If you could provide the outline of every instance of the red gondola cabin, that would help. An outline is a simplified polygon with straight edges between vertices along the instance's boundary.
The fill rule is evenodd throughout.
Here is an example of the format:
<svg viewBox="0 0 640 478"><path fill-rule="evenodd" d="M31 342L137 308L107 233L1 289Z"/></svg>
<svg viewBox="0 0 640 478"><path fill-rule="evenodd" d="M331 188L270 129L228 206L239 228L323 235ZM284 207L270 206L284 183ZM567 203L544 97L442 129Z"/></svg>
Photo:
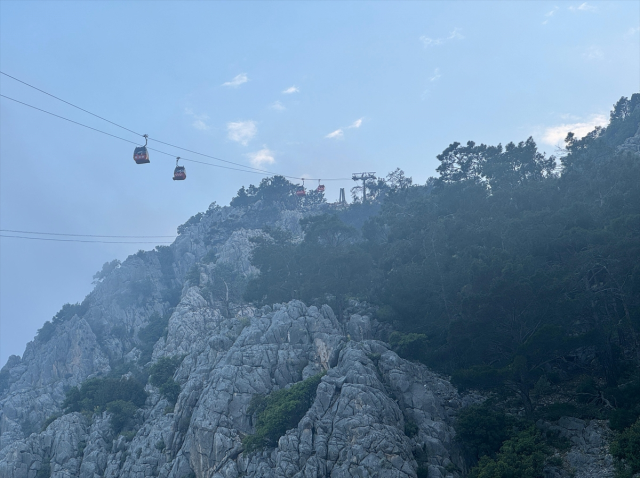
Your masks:
<svg viewBox="0 0 640 478"><path fill-rule="evenodd" d="M150 163L148 150L147 149L147 139L148 137L145 133L145 146L137 147L135 148L133 156L134 161L138 164Z"/></svg>
<svg viewBox="0 0 640 478"><path fill-rule="evenodd" d="M174 170L173 180L185 180L186 178L186 171L184 166L177 165L180 158L179 156L176 160L176 166Z"/></svg>
<svg viewBox="0 0 640 478"><path fill-rule="evenodd" d="M296 190L296 194L298 197L302 197L306 196L306 194L304 186L298 186Z"/></svg>
<svg viewBox="0 0 640 478"><path fill-rule="evenodd" d="M176 166L175 170L174 168L174 173L173 180L185 180L186 178L186 174L185 167L181 166Z"/></svg>

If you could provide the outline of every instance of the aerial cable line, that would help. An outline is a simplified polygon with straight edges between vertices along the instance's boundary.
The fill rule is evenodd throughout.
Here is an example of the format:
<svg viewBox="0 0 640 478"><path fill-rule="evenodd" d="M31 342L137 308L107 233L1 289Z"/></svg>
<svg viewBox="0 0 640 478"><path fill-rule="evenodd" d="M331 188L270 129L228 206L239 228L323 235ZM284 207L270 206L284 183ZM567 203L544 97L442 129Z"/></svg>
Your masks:
<svg viewBox="0 0 640 478"><path fill-rule="evenodd" d="M279 175L288 178L302 180L319 180L322 178L305 178L286 175L245 165L206 154L202 153L179 146L156 139L157 138L147 137L150 139L159 143L179 149L208 158L238 166L268 175ZM73 107L78 109L91 115L139 136L144 137L145 135L136 132L119 124L91 112L32 85L26 82L1 71L0 74L4 75L27 86L45 94ZM352 178L331 178L323 180L326 181L349 180ZM147 148L164 154L168 154L161 151L150 148ZM199 162L194 160L187 160L193 162ZM199 164L211 164L202 162ZM5 97L9 99L13 98ZM63 119L67 118L59 117ZM134 144L138 143L130 142Z"/></svg>
<svg viewBox="0 0 640 478"><path fill-rule="evenodd" d="M137 145L138 143L112 134L84 124L50 112L15 99L2 94L0 94L0 97L2 97L39 111L75 124L120 140L126 142ZM235 168L184 158L180 158L184 160L210 166L219 168L251 173L266 175L272 174L276 174L278 173L262 172ZM148 149L174 158L173 154L160 150L148 147ZM296 177L282 175L288 178L301 179Z"/></svg>
<svg viewBox="0 0 640 478"><path fill-rule="evenodd" d="M137 135L142 136L141 134L127 128L91 112L76 105L58 97L19 79L1 71L0 70L0 74L4 75L27 86L56 99L62 102L98 118L132 133Z"/></svg>
<svg viewBox="0 0 640 478"><path fill-rule="evenodd" d="M94 243L113 244L171 244L171 242L140 241L109 241L91 240L69 239L47 238L33 237L10 235L0 234L0 237L9 238L13 238L44 241L67 242Z"/></svg>
<svg viewBox="0 0 640 478"><path fill-rule="evenodd" d="M6 232L26 234L43 235L63 236L78 237L86 237L109 238L176 238L176 235L146 235L142 236L120 235L105 235L83 234L68 234L60 233L40 232L28 231L16 230L0 229L0 232Z"/></svg>

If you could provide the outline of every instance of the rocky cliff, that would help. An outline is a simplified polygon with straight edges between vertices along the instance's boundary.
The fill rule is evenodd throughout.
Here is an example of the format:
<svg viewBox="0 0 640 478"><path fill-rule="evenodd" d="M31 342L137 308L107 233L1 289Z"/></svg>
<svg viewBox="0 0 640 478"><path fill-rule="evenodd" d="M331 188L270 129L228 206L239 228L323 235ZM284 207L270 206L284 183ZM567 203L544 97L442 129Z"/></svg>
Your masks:
<svg viewBox="0 0 640 478"><path fill-rule="evenodd" d="M366 305L354 302L341 321L328 306L308 306L298 301L256 309L229 297L229 274L245 279L256 272L250 262L251 237L262 234L263 226L280 227L300 237L299 218L321 210L300 211L258 203L246 209L213 206L204 214L195 216L181 227L181 233L172 246L135 254L105 274L82 304L68 308L67 315L49 323L27 347L22 358L13 355L2 371L4 388L0 397L0 476L8 478L61 477L140 477L335 476L381 476L416 477L419 468L433 477L458 476L463 464L454 444L453 415L465 402L450 383L420 365L401 359L384 343L385 329L372 319ZM148 383L146 404L136 412L136 426L129 434L114 434L109 412L64 414L62 405L67 391L94 377L131 377L134 369L146 370L165 356L180 361L174 377L181 390L174 405L157 388ZM274 447L247 453L241 439L255 430L248 411L252 397L288 387L318 373L324 373L310 408L295 428L288 430ZM150 348L143 333L157 317L168 317L165 332ZM224 285L226 294L216 296L211 291Z"/></svg>
<svg viewBox="0 0 640 478"><path fill-rule="evenodd" d="M384 343L389 330L375 321L367 304L353 301L340 320L328 305L306 305L298 301L257 308L243 303L235 287L257 272L250 262L251 238L262 234L265 226L285 229L301 238L300 217L321 212L327 205L308 210L293 210L259 202L247 208L213 206L180 227L180 235L171 246L132 255L119 265L103 269L99 282L82 304L66 307L28 345L22 358L13 355L0 374L0 478L124 477L209 478L262 477L460 477L465 467L454 436L453 422L457 411L479 397L461 396L448 381L419 364L402 359ZM312 404L294 428L287 430L273 446L249 452L242 440L256 431L251 410L252 398L283 389L322 373ZM147 396L126 433L115 433L111 411L102 409L65 413L63 405L67 392L93 378L108 377L119 380L143 375ZM563 467L585 478L603 470L611 477L611 461L606 452L606 425L568 422L558 425L574 442ZM151 368L169 357L178 365L172 379L180 389L174 400L146 379ZM547 476L564 476L560 471L550 468Z"/></svg>

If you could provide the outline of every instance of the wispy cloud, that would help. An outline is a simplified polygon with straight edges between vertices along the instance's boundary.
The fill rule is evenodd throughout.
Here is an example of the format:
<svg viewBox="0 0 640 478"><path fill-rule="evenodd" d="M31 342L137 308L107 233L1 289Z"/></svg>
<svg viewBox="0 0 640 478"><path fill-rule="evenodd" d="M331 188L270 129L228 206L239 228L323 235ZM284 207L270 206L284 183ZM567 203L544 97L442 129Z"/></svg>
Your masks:
<svg viewBox="0 0 640 478"><path fill-rule="evenodd" d="M283 94L291 94L299 92L299 88L298 87L294 85L282 91Z"/></svg>
<svg viewBox="0 0 640 478"><path fill-rule="evenodd" d="M256 135L257 131L256 125L254 121L240 121L236 122L230 122L227 124L228 138L232 140L240 143L246 146L251 139Z"/></svg>
<svg viewBox="0 0 640 478"><path fill-rule="evenodd" d="M286 109L286 107L279 101L275 101L274 103L270 105L270 109L271 108L278 111L282 111Z"/></svg>
<svg viewBox="0 0 640 478"><path fill-rule="evenodd" d="M362 125L363 119L364 118L360 118L353 122L348 128L358 128Z"/></svg>
<svg viewBox="0 0 640 478"><path fill-rule="evenodd" d="M264 144L262 149L256 152L250 153L247 155L250 159L253 166L258 167L275 163L274 153L265 146Z"/></svg>
<svg viewBox="0 0 640 478"><path fill-rule="evenodd" d="M545 20L541 23L544 25L548 24L551 19L556 13L559 9L559 7L558 6L554 6L552 10L551 10L545 14Z"/></svg>
<svg viewBox="0 0 640 478"><path fill-rule="evenodd" d="M343 137L344 133L342 129L338 129L326 135L325 138L334 138L338 139Z"/></svg>
<svg viewBox="0 0 640 478"><path fill-rule="evenodd" d="M630 27L626 34L628 36L633 36L640 32L640 27Z"/></svg>
<svg viewBox="0 0 640 478"><path fill-rule="evenodd" d="M191 108L185 108L184 112L187 116L191 116L194 120L191 125L196 129L203 131L209 130L210 126L206 122L209 118L209 116L205 114L195 114Z"/></svg>
<svg viewBox="0 0 640 478"><path fill-rule="evenodd" d="M567 123L555 126L545 128L542 134L542 142L552 146L561 146L564 144L564 140L569 132L573 132L578 138L582 138L596 127L599 126L605 126L608 122L608 116L605 114L594 114L589 119L572 123Z"/></svg>
<svg viewBox="0 0 640 478"><path fill-rule="evenodd" d="M230 81L223 83L222 86L233 87L235 88L249 81L248 77L246 73L241 73L235 77Z"/></svg>
<svg viewBox="0 0 640 478"><path fill-rule="evenodd" d="M569 6L568 9L573 12L595 12L597 11L597 7L592 5L590 5L586 2L583 3L577 6Z"/></svg>
<svg viewBox="0 0 640 478"><path fill-rule="evenodd" d="M586 59L589 60L599 60L603 58L604 58L604 56L603 52L599 47L595 46L591 46L585 50L582 56Z"/></svg>
<svg viewBox="0 0 640 478"><path fill-rule="evenodd" d="M430 78L429 76L429 80L430 82L434 82L436 81L441 77L440 70L439 68L435 68L433 75Z"/></svg>
<svg viewBox="0 0 640 478"><path fill-rule="evenodd" d="M438 46L443 44L449 41L454 39L461 40L465 38L461 33L461 29L456 27L452 30L448 36L439 38L431 38L424 35L420 37L420 41L422 42L424 47L427 48L434 46Z"/></svg>
<svg viewBox="0 0 640 478"><path fill-rule="evenodd" d="M357 129L361 127L364 118L359 118L352 123L348 126L338 129L326 135L325 138L336 139L340 139L344 137L344 129Z"/></svg>

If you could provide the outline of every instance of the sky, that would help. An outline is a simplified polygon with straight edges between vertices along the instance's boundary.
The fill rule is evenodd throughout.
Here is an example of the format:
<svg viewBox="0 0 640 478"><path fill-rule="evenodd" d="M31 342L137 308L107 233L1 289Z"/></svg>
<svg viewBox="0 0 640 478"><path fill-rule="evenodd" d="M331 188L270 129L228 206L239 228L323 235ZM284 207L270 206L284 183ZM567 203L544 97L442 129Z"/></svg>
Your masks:
<svg viewBox="0 0 640 478"><path fill-rule="evenodd" d="M493 144L522 141L533 135L541 150L553 155L569 130L582 135L605 121L616 100L640 91L640 1L356 2L107 2L5 1L0 1L0 70L138 133L236 163L294 177L323 178L328 201L338 200L339 188L352 188L353 180L328 181L364 171L383 176L398 167L419 184L436 175L437 155L454 141ZM171 181L176 156L215 163L210 159L151 141L148 145L170 154L151 153L151 164L135 165L132 145L0 97L0 229L71 234L173 236L178 225L215 202L226 206L242 185L258 184L263 175L186 162L187 181ZM51 319L64 303L80 302L92 288L92 277L104 264L171 239L149 239L149 244L114 244L40 241L1 237L0 242L0 366L13 354L19 355L45 321ZM0 76L1 94L137 143L141 137L69 106L4 76Z"/></svg>

